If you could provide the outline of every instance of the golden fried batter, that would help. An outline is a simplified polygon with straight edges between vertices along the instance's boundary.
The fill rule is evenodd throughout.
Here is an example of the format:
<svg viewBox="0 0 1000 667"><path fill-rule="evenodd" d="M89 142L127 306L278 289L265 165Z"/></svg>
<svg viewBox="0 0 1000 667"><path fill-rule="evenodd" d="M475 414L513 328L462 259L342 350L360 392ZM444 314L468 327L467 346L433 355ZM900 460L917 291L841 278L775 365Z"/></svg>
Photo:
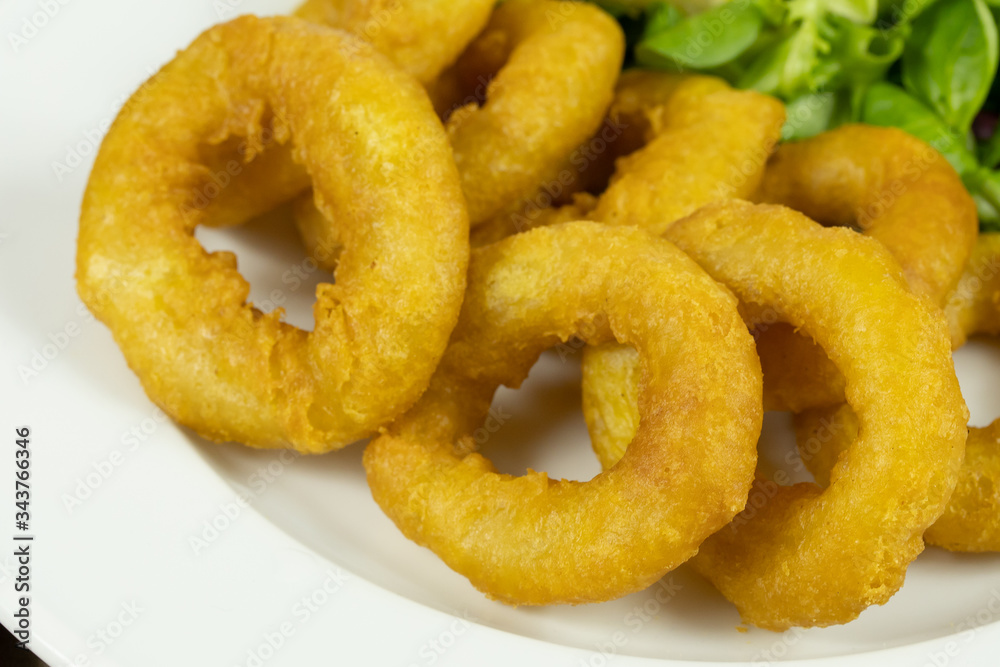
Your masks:
<svg viewBox="0 0 1000 667"><path fill-rule="evenodd" d="M762 201L787 205L824 224L851 226L884 244L903 269L909 288L937 304L942 304L958 282L975 243L978 227L976 205L952 166L934 148L900 129L848 124L808 140L782 145L769 163L757 198ZM757 340L765 376L766 405L773 409L800 410L841 404L843 397L844 377L810 340L800 337L785 326L761 332Z"/></svg>
<svg viewBox="0 0 1000 667"><path fill-rule="evenodd" d="M465 47L485 26L494 5L494 0L444 0L440 2L423 2L415 0L306 0L295 14L301 18L343 30L370 43L399 67L426 85L436 80L443 70L454 62Z"/></svg>
<svg viewBox="0 0 1000 667"><path fill-rule="evenodd" d="M828 489L810 483L781 488L769 480L757 480L747 509L728 526L706 540L691 564L735 604L746 622L771 630L847 623L872 604L883 604L901 587L908 564L923 550L922 533L941 515L956 484L964 451L966 412L952 364L944 315L907 290L898 266L881 244L843 228L826 229L787 208L734 202L711 205L672 226L666 235L749 307L773 310L778 320L789 322L815 338L847 376L846 397L857 413L862 427L833 471ZM621 442L628 442L639 423L634 390L620 382L634 381L635 374L623 366L635 362L625 353L596 347L585 356L585 406L594 445L604 463L613 461Z"/></svg>
<svg viewBox="0 0 1000 667"><path fill-rule="evenodd" d="M490 231L480 235L491 240L569 219L583 218L615 225L637 226L660 235L673 221L690 214L707 203L734 198L748 199L759 187L766 164L780 136L785 117L784 106L776 99L750 91L735 91L720 78L637 70L626 70L620 77L607 123L617 133L604 152L585 166L592 179L581 178L575 187L585 187L600 179L614 159L614 168L607 187L597 199L586 196L571 203L567 212L546 210L533 215L504 215L489 221ZM474 235L473 246L482 242Z"/></svg>
<svg viewBox="0 0 1000 667"><path fill-rule="evenodd" d="M458 179L445 135L421 87L369 47L341 32L296 19L243 17L206 31L140 90L125 106L102 144L83 200L77 256L78 294L109 328L151 399L177 420L213 441L235 440L256 447L292 447L309 453L332 450L365 436L410 407L426 387L459 314L468 255L468 223ZM314 332L305 332L282 322L282 312L263 314L246 301L250 287L236 270L236 258L229 252L206 253L192 235L196 226L212 218L212 209L197 202L224 187L204 159L204 149L236 139L259 148L266 118L279 119L295 158L311 177L324 219L337 221L343 246L335 284L318 285Z"/></svg>
<svg viewBox="0 0 1000 667"><path fill-rule="evenodd" d="M969 428L965 459L956 489L944 513L924 535L927 543L955 551L1000 551L1000 419L987 428ZM968 336L979 334L1000 334L1000 234L983 234L980 238L958 286L947 301L946 314L952 329L952 339L964 343ZM802 460L821 485L828 486L831 471L857 434L859 421L850 406L843 405L838 408L814 409L795 416L795 431Z"/></svg>
<svg viewBox="0 0 1000 667"><path fill-rule="evenodd" d="M364 460L373 497L407 537L429 548L489 596L510 604L584 603L613 599L644 588L696 553L699 544L743 508L753 476L762 414L759 364L733 298L676 248L637 229L616 229L590 222L574 222L527 232L473 252L461 320L428 391L416 406L367 447ZM557 481L533 470L521 478L497 473L489 461L477 453L473 435L484 419L498 385L519 386L542 351L579 334L590 344L616 340L639 349L637 404L644 420L621 462L588 482Z"/></svg>

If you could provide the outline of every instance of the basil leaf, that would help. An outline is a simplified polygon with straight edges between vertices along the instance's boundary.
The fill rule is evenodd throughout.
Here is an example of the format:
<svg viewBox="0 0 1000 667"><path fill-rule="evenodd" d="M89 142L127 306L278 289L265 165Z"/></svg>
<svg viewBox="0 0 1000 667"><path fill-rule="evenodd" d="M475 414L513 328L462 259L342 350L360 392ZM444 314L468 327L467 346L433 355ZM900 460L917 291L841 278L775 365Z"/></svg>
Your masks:
<svg viewBox="0 0 1000 667"><path fill-rule="evenodd" d="M641 64L656 68L705 70L723 65L736 59L756 42L764 22L761 12L752 4L734 3L734 6L725 5L683 19L671 26L654 34L647 34L636 48L636 59Z"/></svg>
<svg viewBox="0 0 1000 667"><path fill-rule="evenodd" d="M879 0L879 18L875 25L879 29L885 31L901 26L908 26L933 5L947 0Z"/></svg>
<svg viewBox="0 0 1000 667"><path fill-rule="evenodd" d="M868 124L900 128L925 141L941 153L964 178L973 176L979 168L976 158L966 147L964 137L956 132L936 116L934 112L917 99L895 85L884 82L877 82L870 87L861 108L860 120Z"/></svg>
<svg viewBox="0 0 1000 667"><path fill-rule="evenodd" d="M906 89L931 107L948 125L961 134L968 133L973 120L985 101L997 72L1000 49L997 27L991 13L983 0L953 0L933 5L914 22L912 36L908 41L903 57L903 81Z"/></svg>
<svg viewBox="0 0 1000 667"><path fill-rule="evenodd" d="M990 91L984 104L983 109L995 111L1000 111L1000 77L994 79ZM1000 27L1000 6L991 6L991 11L995 23Z"/></svg>
<svg viewBox="0 0 1000 667"><path fill-rule="evenodd" d="M838 96L832 93L809 93L801 96L789 102L786 106L786 122L782 129L782 141L792 141L810 138L834 127L839 103Z"/></svg>
<svg viewBox="0 0 1000 667"><path fill-rule="evenodd" d="M643 39L663 32L673 27L684 18L684 14L675 6L661 2L652 4L647 11L646 25L643 34Z"/></svg>
<svg viewBox="0 0 1000 667"><path fill-rule="evenodd" d="M979 194L974 194L973 198L976 204L980 225L980 231L1000 231L1000 214L992 203Z"/></svg>
<svg viewBox="0 0 1000 667"><path fill-rule="evenodd" d="M972 182L970 189L976 202L980 220L980 229L989 228L1000 229L1000 173L986 168L979 170L971 180Z"/></svg>

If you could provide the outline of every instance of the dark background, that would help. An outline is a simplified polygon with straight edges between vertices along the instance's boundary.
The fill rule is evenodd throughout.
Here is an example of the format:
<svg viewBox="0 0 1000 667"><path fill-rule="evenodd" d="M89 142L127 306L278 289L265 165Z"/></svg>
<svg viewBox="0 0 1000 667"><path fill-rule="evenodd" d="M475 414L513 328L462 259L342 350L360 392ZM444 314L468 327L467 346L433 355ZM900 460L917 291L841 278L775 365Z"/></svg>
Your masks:
<svg viewBox="0 0 1000 667"><path fill-rule="evenodd" d="M0 626L0 665L7 667L46 667L46 664L29 651L17 647L17 641L6 629Z"/></svg>

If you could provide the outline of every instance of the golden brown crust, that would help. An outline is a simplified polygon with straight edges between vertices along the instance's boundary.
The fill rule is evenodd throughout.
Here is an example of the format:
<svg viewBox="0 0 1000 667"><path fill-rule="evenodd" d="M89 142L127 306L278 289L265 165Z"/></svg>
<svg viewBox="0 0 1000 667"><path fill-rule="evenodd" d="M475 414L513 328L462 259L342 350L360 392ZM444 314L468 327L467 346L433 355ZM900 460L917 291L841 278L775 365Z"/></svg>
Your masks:
<svg viewBox="0 0 1000 667"><path fill-rule="evenodd" d="M709 538L691 563L737 606L746 622L777 631L793 626L823 626L850 621L871 604L882 604L901 587L907 565L923 550L922 534L942 513L956 483L964 451L966 410L951 363L950 346L943 315L906 289L898 266L880 244L844 229L826 229L787 208L730 202L712 205L672 226L666 236L754 309L773 309L778 319L808 332L847 373L846 396L859 413L862 426L843 462L834 469L831 486L824 491L812 483L783 488L761 479L751 494L751 505L728 527ZM612 408L628 427L629 406ZM589 369L583 375L591 384L605 381ZM592 350L584 362L591 365L600 351ZM614 400L615 394L605 388L601 400ZM596 432L591 434L596 448L604 448Z"/></svg>
<svg viewBox="0 0 1000 667"><path fill-rule="evenodd" d="M987 233L979 236L971 257L955 289L945 302L945 313L951 328L953 344L956 349L964 344L969 336L978 334L1000 335L1000 233Z"/></svg>
<svg viewBox="0 0 1000 667"><path fill-rule="evenodd" d="M624 54L624 37L617 23L602 11L585 3L527 0L509 0L496 9L483 33L472 42L457 63L428 88L440 114L444 117L469 209L474 246L484 245L528 229L583 218L588 210L575 204L557 212L548 207L587 186L577 171L585 161L589 169L592 152L589 145L609 106ZM310 256L336 243L310 221L316 214L306 205L297 208L296 220ZM320 265L330 270L336 262L329 261Z"/></svg>
<svg viewBox="0 0 1000 667"><path fill-rule="evenodd" d="M755 447L762 419L760 367L734 299L673 246L636 229L616 229L585 221L533 230L473 252L463 314L429 389L415 407L366 448L364 460L374 498L407 537L429 548L489 596L511 604L583 603L612 599L646 588L697 551L698 545L744 507L756 460ZM615 339L634 346L642 359L637 402L645 420L620 463L588 482L557 481L533 470L521 478L498 473L477 453L475 436L498 385L518 386L542 351L575 335L595 344Z"/></svg>
<svg viewBox="0 0 1000 667"><path fill-rule="evenodd" d="M587 218L615 225L637 226L656 234L662 234L671 223L712 202L736 198L748 199L758 188L767 162L778 141L785 118L785 108L777 99L754 92L733 90L719 78L633 70L621 76L611 117L627 127L624 143L633 144L641 131L644 146L618 160L609 185Z"/></svg>
<svg viewBox="0 0 1000 667"><path fill-rule="evenodd" d="M107 324L150 397L171 416L211 440L236 440L257 447L293 447L310 453L338 448L367 434L408 408L425 388L459 313L468 251L467 217L446 138L421 87L365 45L337 31L293 18L240 18L206 31L131 98L109 132L97 158L83 202L77 257L78 292L95 315ZM280 311L264 315L246 302L249 289L230 252L206 253L193 236L194 227L211 218L212 209L194 203L217 179L201 158L204 145L219 145L235 137L259 149L266 116L281 120L281 136L292 141L295 159L310 173L325 218L340 225L344 247L335 285L318 286L313 333L282 323Z"/></svg>
<svg viewBox="0 0 1000 667"><path fill-rule="evenodd" d="M767 410L799 412L816 407L840 405L844 400L846 381L843 374L819 346L805 333L783 322L760 326L750 317L747 322L754 330L757 347L765 378L764 400Z"/></svg>
<svg viewBox="0 0 1000 667"><path fill-rule="evenodd" d="M409 0L307 0L295 11L298 17L343 30L371 44L404 71L412 75L425 85L435 81L444 69L454 63L464 48L484 27L494 6L494 0L446 0L442 2L420 2Z"/></svg>
<svg viewBox="0 0 1000 667"><path fill-rule="evenodd" d="M822 223L854 227L883 244L902 266L909 287L940 305L957 284L972 251L978 231L978 217L975 204L955 170L933 147L900 129L862 125L847 125L806 140L782 145L770 161L758 196L760 201L786 205Z"/></svg>
<svg viewBox="0 0 1000 667"><path fill-rule="evenodd" d="M618 24L607 14L593 5L545 0L510 0L496 8L484 32L475 39L456 64L454 75L461 83L460 90L474 90L487 77L483 99L460 100L448 116L446 124L469 208L470 221L474 227L497 216L521 210L546 185L557 181L569 155L598 129L608 109L624 55L624 37Z"/></svg>
<svg viewBox="0 0 1000 667"><path fill-rule="evenodd" d="M583 218L615 225L640 227L659 235L673 222L712 202L734 198L747 199L758 190L766 163L779 139L785 116L784 106L776 99L750 91L736 91L720 78L632 69L624 72L617 83L615 97L602 133L609 136L598 155L582 151L587 160L573 160L579 167L567 171L574 176L565 189L576 196L570 204L549 209L501 215L489 221L483 236L491 241L547 224ZM596 199L585 193L602 190ZM480 242L474 233L473 245Z"/></svg>
<svg viewBox="0 0 1000 667"><path fill-rule="evenodd" d="M952 551L971 552L1000 552L1000 419L986 428L970 428L966 448L966 455L955 491L943 515L925 533L926 542Z"/></svg>
<svg viewBox="0 0 1000 667"><path fill-rule="evenodd" d="M944 513L924 535L927 543L955 551L971 552L1000 551L1000 419L987 428L970 428L966 448L966 457L961 469L957 486ZM982 234L961 280L947 302L945 312L956 345L964 344L968 336L979 334L1000 335L1000 234ZM821 486L829 485L831 471L858 432L858 419L849 405L813 409L796 416L795 425L798 446L803 461Z"/></svg>
<svg viewBox="0 0 1000 667"><path fill-rule="evenodd" d="M824 224L851 226L882 243L902 266L909 289L941 305L957 284L975 243L978 227L976 206L957 173L937 151L922 141L898 129L858 125L847 125L806 140L782 145L769 163L757 199L764 202L784 204ZM796 411L841 403L844 380L837 368L808 340L798 340L784 327L760 335L759 339L768 407Z"/></svg>
<svg viewBox="0 0 1000 667"><path fill-rule="evenodd" d="M1000 419L986 428L970 428L966 445L966 456L960 471L956 487L943 514L923 535L927 543L957 552L973 552L1000 551ZM850 406L844 405L835 410L819 409L807 411L795 417L795 431L802 461L821 486L829 486L831 472L858 432L858 419Z"/></svg>
<svg viewBox="0 0 1000 667"><path fill-rule="evenodd" d="M473 229L470 236L470 245L474 248L482 247L502 240L512 235L526 232L536 228L587 219L587 214L596 204L596 198L586 193L578 193L572 197L572 202L562 206L545 208L531 208L519 213L500 215Z"/></svg>

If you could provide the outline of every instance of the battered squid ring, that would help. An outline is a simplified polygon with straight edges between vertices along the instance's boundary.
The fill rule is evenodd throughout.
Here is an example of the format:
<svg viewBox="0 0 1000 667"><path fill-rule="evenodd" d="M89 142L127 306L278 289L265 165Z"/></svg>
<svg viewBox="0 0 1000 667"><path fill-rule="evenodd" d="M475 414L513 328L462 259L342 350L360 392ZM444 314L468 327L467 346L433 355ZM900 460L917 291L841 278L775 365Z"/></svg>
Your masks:
<svg viewBox="0 0 1000 667"><path fill-rule="evenodd" d="M534 230L472 252L467 294L458 326L427 392L414 408L365 449L364 462L374 499L407 537L429 548L491 598L518 605L597 602L641 590L693 555L703 539L723 526L744 507L756 460L755 446L762 420L761 380L753 343L736 309L735 300L677 249L636 229L615 229L586 221ZM645 417L633 442L618 465L588 482L555 481L536 471L520 477L497 473L490 462L475 452L473 434L486 415L498 385L519 386L542 351L579 334L592 344L615 339L636 346L642 359L638 402Z"/></svg>
<svg viewBox="0 0 1000 667"><path fill-rule="evenodd" d="M986 428L969 428L965 459L960 471L957 485L943 514L924 534L925 543L957 552L1000 552L1000 418ZM794 425L802 461L821 486L829 486L830 472L836 465L841 454L858 432L858 418L847 404L837 409L817 409L807 411L795 416Z"/></svg>
<svg viewBox="0 0 1000 667"><path fill-rule="evenodd" d="M607 189L599 198L588 218L612 225L638 226L655 234L662 234L671 223L714 201L749 197L758 189L769 157L780 138L785 118L785 108L777 99L751 91L735 91L720 79L635 70L624 74L618 88L614 110L622 120L644 133L645 146L620 159Z"/></svg>
<svg viewBox="0 0 1000 667"><path fill-rule="evenodd" d="M966 448L966 456L960 472L957 486L944 513L924 534L925 542L953 551L968 552L1000 551L1000 418L987 428L970 428ZM957 288L948 300L945 312L952 327L952 338L964 343L968 336L979 334L1000 335L1000 234L983 234L980 238ZM858 419L849 406L844 405L836 409L812 409L796 416L794 423L801 459L820 485L829 486L830 472L858 431Z"/></svg>
<svg viewBox="0 0 1000 667"><path fill-rule="evenodd" d="M712 205L675 224L665 235L747 304L773 309L777 316L814 336L837 364L848 372L847 399L859 413L860 433L832 474L832 484L824 490L812 483L783 488L762 480L751 495L769 499L763 504L754 503L729 526L708 539L691 563L739 608L744 621L774 631L796 626L823 626L850 621L868 606L885 602L901 587L907 566L923 549L922 533L941 515L955 486L964 451L967 413L954 372L943 314L906 289L898 266L880 244L848 230L824 228L788 209L734 201ZM628 441L638 422L630 361L622 352L604 347L588 350L584 359L585 412L594 446L605 465L615 460L614 442ZM606 416L595 429L595 404Z"/></svg>
<svg viewBox="0 0 1000 667"><path fill-rule="evenodd" d="M970 335L1000 335L1000 233L980 234L971 257L955 290L948 298L945 304L945 313L951 329L954 348L962 347Z"/></svg>
<svg viewBox="0 0 1000 667"><path fill-rule="evenodd" d="M471 225L476 226L500 214L517 210L548 183L557 181L569 155L598 129L609 107L624 55L624 37L619 26L606 12L586 3L545 0L510 0L496 7L483 33L475 39L444 78L442 85L455 89L439 105L450 109L445 122L468 203Z"/></svg>
<svg viewBox="0 0 1000 667"><path fill-rule="evenodd" d="M546 0L509 0L496 8L484 32L474 40L452 69L448 69L431 91L443 115L468 206L472 227L523 209L546 186L558 185L576 148L596 132L611 101L624 54L624 37L618 24L605 12L587 3ZM329 226L320 225L307 195L296 204L295 219L307 251L326 270L336 267L336 254L328 252L340 243ZM573 221L583 216L569 214L558 221ZM483 238L488 242L507 234L488 234ZM423 39L433 40L437 37L428 33Z"/></svg>
<svg viewBox="0 0 1000 667"><path fill-rule="evenodd" d="M760 201L786 205L822 223L856 227L885 246L902 267L909 289L941 306L957 284L979 233L976 205L951 165L932 147L899 129L850 124L804 141L781 145L767 167L758 197ZM841 404L845 380L813 342L798 335L786 325L759 331L758 348L765 376L765 406L797 412L814 407Z"/></svg>
<svg viewBox="0 0 1000 667"><path fill-rule="evenodd" d="M207 30L175 58L130 101L109 132L98 155L83 202L77 256L78 293L97 317L107 324L149 396L171 416L211 440L236 440L257 447L293 447L307 453L336 449L367 434L410 407L426 387L459 314L468 254L468 227L460 187L444 132L421 88L372 49L343 33L293 18L257 18L245 16ZM200 161L204 145L226 136L257 137L266 112L283 120L294 143L294 155L310 174L324 213L339 223L344 246L335 283L318 285L313 333L282 323L280 311L264 315L246 302L249 289L229 252L206 253L192 234L207 212L183 213L213 175Z"/></svg>
<svg viewBox="0 0 1000 667"><path fill-rule="evenodd" d="M301 18L347 31L371 44L404 71L412 75L425 86L434 82L445 68L452 64L466 46L484 27L494 6L494 0L450 0L432 3L413 0L306 0L295 13Z"/></svg>
<svg viewBox="0 0 1000 667"><path fill-rule="evenodd" d="M720 78L628 69L620 78L607 123L619 133L597 164L589 163L578 168L602 171L605 163L617 158L607 188L596 198L584 195L562 209L538 211L526 217L522 211L512 215L502 215L489 222L487 230L474 229L473 245L564 220L569 216L618 225L637 226L660 235L669 224L714 201L735 198L749 199L759 188L767 161L780 138L785 118L784 106L777 99L751 91L735 91ZM577 173L577 166L566 173Z"/></svg>
<svg viewBox="0 0 1000 667"><path fill-rule="evenodd" d="M371 44L400 68L426 85L434 81L443 69L451 63L487 22L494 0L452 0L432 5L412 0L307 0L297 11L298 17L345 31ZM204 224L215 227L239 225L306 191L311 181L305 169L294 161L291 151L284 149L284 139L266 136L259 150L236 152L247 147L222 144L211 156L206 155L203 160L213 173L226 174L228 165L237 157L242 162L238 176L203 208L208 208ZM336 239L326 237L332 228L314 206L303 203L296 207L307 218L300 223L311 254L327 272L336 268L336 254L327 250ZM311 193L301 198L311 203Z"/></svg>
<svg viewBox="0 0 1000 667"><path fill-rule="evenodd" d="M917 137L896 128L847 125L806 140L782 145L767 166L758 198L764 202L786 205L824 224L856 227L885 246L902 267L907 284L913 292L941 305L957 284L976 242L979 227L976 206L957 173L940 153Z"/></svg>

